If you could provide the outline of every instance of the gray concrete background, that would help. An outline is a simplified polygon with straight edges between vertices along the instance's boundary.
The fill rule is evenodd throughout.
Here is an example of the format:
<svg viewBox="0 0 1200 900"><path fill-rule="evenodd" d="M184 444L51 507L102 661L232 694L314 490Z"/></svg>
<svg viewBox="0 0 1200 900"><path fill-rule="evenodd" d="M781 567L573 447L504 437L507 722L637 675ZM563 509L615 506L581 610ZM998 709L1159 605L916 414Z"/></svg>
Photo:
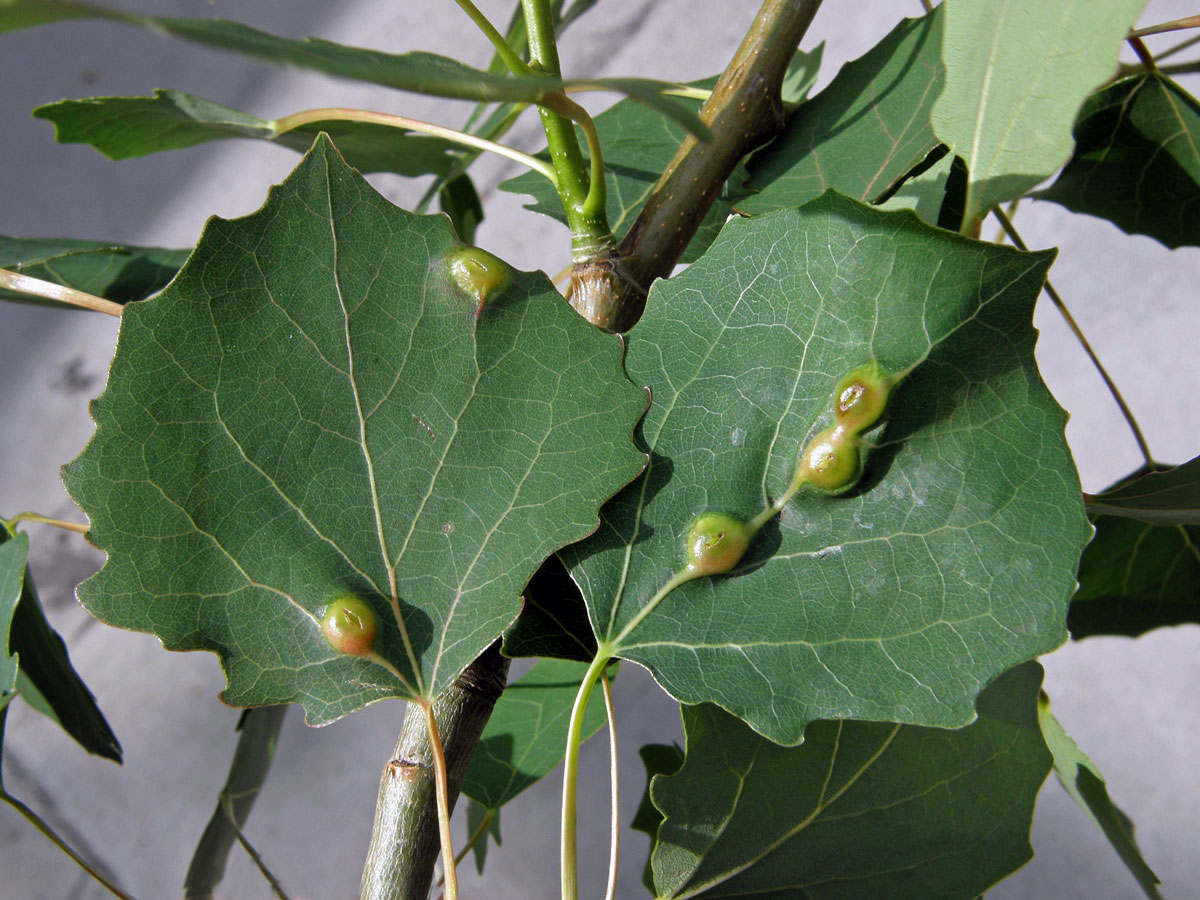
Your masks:
<svg viewBox="0 0 1200 900"><path fill-rule="evenodd" d="M250 213L297 161L289 150L234 141L114 164L86 147L53 144L50 124L27 117L32 106L66 97L146 93L158 86L189 91L267 117L320 105L357 105L457 124L468 108L253 63L115 25L76 23L0 37L2 233L75 237L175 246L193 245L207 216ZM5 754L5 782L141 900L178 896L189 854L212 807L233 747L236 713L214 699L223 682L214 656L165 653L150 636L117 631L90 621L73 600L73 585L99 566L100 558L73 535L32 527L34 570L49 612L126 749L124 767L86 757L52 725L16 703L10 715ZM1159 631L1137 641L1095 638L1046 657L1047 683L1059 718L1105 772L1114 799L1138 822L1140 842L1169 899L1195 896L1200 874L1195 736L1200 730L1198 628ZM1035 202L1020 211L1016 222L1031 246L1062 248L1052 276L1131 403L1159 459L1182 462L1200 446L1200 408L1185 416L1161 415L1164 385L1175 398L1200 396L1196 284L1200 250L1168 252L1151 240L1125 236L1110 225ZM294 896L330 900L355 897L379 773L397 729L402 706L385 702L321 730L288 717L273 773L247 830ZM29 508L74 517L56 469L76 454L92 431L85 405L101 388L115 337L114 321L96 315L0 305L0 354L8 377L0 394L0 512ZM562 42L563 67L571 74L637 74L687 81L720 70L757 6L757 0L605 0ZM389 50L428 49L485 63L490 50L449 0L359 0L335 5L268 0L236 5L225 0L142 0L127 6L164 15L224 15L288 36L312 35ZM1033 832L1035 861L988 894L992 898L1135 898L1141 895L1114 855L1051 779L1043 792ZM1052 309L1042 308L1039 354L1046 380L1073 418L1067 431L1087 489L1097 489L1139 464L1138 454L1109 398ZM485 882L464 865L464 897L553 896L557 889L557 776L526 793L503 812L504 847L491 853ZM95 898L106 896L7 808L0 810L0 899ZM564 229L521 209L521 199L493 189L512 167L489 159L477 172L488 213L478 242L522 267L557 271L568 259ZM625 819L632 817L644 780L635 752L642 742L680 737L674 707L638 667L626 666L617 686ZM821 82L871 46L901 16L919 13L917 0L828 0L809 33L828 42ZM582 879L587 896L600 893L607 850L606 747L597 740L584 749ZM239 898L267 898L270 891L236 852L223 894ZM646 840L637 834L626 839L620 897L638 897ZM1151 0L1143 24L1197 12L1187 0ZM383 175L372 182L396 203L412 202L422 187ZM541 146L532 115L511 139L527 150ZM496 21L507 17L510 0L479 3Z"/></svg>

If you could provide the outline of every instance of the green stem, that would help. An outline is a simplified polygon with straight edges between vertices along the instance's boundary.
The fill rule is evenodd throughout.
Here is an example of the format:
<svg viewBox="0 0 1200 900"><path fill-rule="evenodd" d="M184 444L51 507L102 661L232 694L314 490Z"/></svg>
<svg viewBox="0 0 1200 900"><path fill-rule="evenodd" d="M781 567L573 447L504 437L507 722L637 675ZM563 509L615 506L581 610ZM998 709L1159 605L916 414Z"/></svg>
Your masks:
<svg viewBox="0 0 1200 900"><path fill-rule="evenodd" d="M1130 429L1147 465L1153 465L1154 461L1148 444L1130 408L1066 305L1051 283L1047 280L1044 285L1044 290L1053 303L1095 367L1120 410ZM1029 251L1027 246L1007 216L998 207L992 211L1015 246L1022 251Z"/></svg>
<svg viewBox="0 0 1200 900"><path fill-rule="evenodd" d="M49 840L73 860L85 872L114 896L123 900L134 900L134 898L112 883L87 862L56 833L53 828L22 802L0 788L0 799L12 807L18 812Z"/></svg>
<svg viewBox="0 0 1200 900"><path fill-rule="evenodd" d="M31 511L19 513L8 520L0 517L0 521L11 533L17 524L24 521L53 526L59 528L81 534L86 534L90 526L86 524L73 522L45 516Z"/></svg>
<svg viewBox="0 0 1200 900"><path fill-rule="evenodd" d="M458 4L484 34L492 44L500 58L512 73L518 75L535 75L535 71L518 55L505 38L470 0L455 0Z"/></svg>
<svg viewBox="0 0 1200 900"><path fill-rule="evenodd" d="M564 765L561 830L561 880L562 900L578 900L577 813L577 794L579 763L579 751L582 740L583 719L594 685L612 658L607 644L601 644L583 678L570 717Z"/></svg>
<svg viewBox="0 0 1200 900"><path fill-rule="evenodd" d="M447 127L407 117L366 110L347 108L317 108L299 112L277 119L270 123L272 130L278 135L315 122L334 121L351 121L375 124L433 135L473 149L492 152L526 166L544 176L557 186L558 177L554 168L538 158L479 136Z"/></svg>
<svg viewBox="0 0 1200 900"><path fill-rule="evenodd" d="M611 682L606 671L600 674L610 738L610 798L611 804L609 869L605 900L615 900L619 867L620 845L620 815L619 762L614 703Z"/></svg>
<svg viewBox="0 0 1200 900"><path fill-rule="evenodd" d="M439 829L443 863L443 874L446 900L458 900L458 885L457 874L450 823L449 792L446 761L431 702L425 701L422 705L432 754Z"/></svg>

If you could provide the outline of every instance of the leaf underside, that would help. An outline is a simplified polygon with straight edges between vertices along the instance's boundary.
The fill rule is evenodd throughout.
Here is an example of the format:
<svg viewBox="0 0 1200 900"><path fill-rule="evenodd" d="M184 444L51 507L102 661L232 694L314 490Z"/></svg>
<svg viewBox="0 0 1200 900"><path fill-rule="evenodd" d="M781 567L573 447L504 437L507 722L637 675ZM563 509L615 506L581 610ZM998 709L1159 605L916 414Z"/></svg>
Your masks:
<svg viewBox="0 0 1200 900"><path fill-rule="evenodd" d="M957 728L973 720L975 696L996 674L1061 644L1079 556L1090 533L1075 471L1063 437L1065 417L1036 374L1031 313L1052 255L1023 253L967 240L927 226L910 213L884 213L830 193L802 208L729 223L708 253L686 271L653 287L645 316L629 334L626 368L633 381L649 385L654 401L639 432L652 459L646 473L604 507L600 532L561 554L586 597L593 630L618 656L642 663L680 702L715 702L779 743L798 743L808 722L823 718L861 718ZM893 393L885 426L870 433L864 480L851 492L833 497L805 488L758 535L731 576L696 579L677 588L647 614L650 598L683 564L683 540L692 517L709 510L751 519L785 491L806 438L832 423L832 388L846 371L873 360L892 374L916 367Z"/></svg>
<svg viewBox="0 0 1200 900"><path fill-rule="evenodd" d="M516 616L521 588L546 555L595 529L599 503L636 475L645 461L630 439L646 397L621 374L621 340L595 330L569 309L543 274L513 272L483 305L451 282L448 256L460 247L445 216L416 216L393 207L345 164L327 138L320 138L292 175L270 193L263 209L241 220L212 220L190 261L164 293L126 313L106 390L92 406L98 430L85 452L64 470L64 483L92 522L91 539L109 555L104 568L79 588L80 599L99 619L158 635L169 649L205 649L220 653L228 682L224 698L233 705L303 704L310 722L326 722L385 697L431 697L442 691ZM332 599L348 593L367 601L381 622L372 660L338 654L321 636L316 622Z"/></svg>
<svg viewBox="0 0 1200 900"><path fill-rule="evenodd" d="M972 726L956 731L877 723L814 722L803 747L778 747L712 705L683 708L688 755L678 774L653 779L652 800L665 814L652 860L658 898L770 897L779 900L857 900L870 896L895 900L971 900L1030 859L1029 831L1036 795L1052 764L1039 731L1034 707L1042 669L1032 662L1002 676L979 697L979 718Z"/></svg>

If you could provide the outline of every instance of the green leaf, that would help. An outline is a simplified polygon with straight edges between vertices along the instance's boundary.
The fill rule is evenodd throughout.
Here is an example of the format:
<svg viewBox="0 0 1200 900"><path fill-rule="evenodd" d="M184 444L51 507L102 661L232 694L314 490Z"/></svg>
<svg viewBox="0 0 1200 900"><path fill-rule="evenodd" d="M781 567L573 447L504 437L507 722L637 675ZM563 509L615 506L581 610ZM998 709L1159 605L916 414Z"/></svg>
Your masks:
<svg viewBox="0 0 1200 900"><path fill-rule="evenodd" d="M163 288L174 276L189 254L191 250L167 250L159 248L130 246L108 242L60 239L14 238L0 235L0 268L70 287L119 303L141 300ZM29 295L0 290L0 299L27 302L51 303Z"/></svg>
<svg viewBox="0 0 1200 900"><path fill-rule="evenodd" d="M238 827L244 826L269 772L287 707L281 705L244 710L237 724L238 740L225 783L218 797L217 805L193 854L184 882L185 894L188 898L212 896L223 877L229 853L236 840L235 824L230 819L230 810Z"/></svg>
<svg viewBox="0 0 1200 900"><path fill-rule="evenodd" d="M478 873L483 874L490 840L494 840L498 847L502 844L499 809L488 809L467 796L466 805L466 820L468 837Z"/></svg>
<svg viewBox="0 0 1200 900"><path fill-rule="evenodd" d="M1135 519L1153 525L1200 525L1200 456L1180 465L1139 475L1088 499L1087 506L1089 513Z"/></svg>
<svg viewBox="0 0 1200 900"><path fill-rule="evenodd" d="M1135 637L1156 628L1186 624L1200 624L1200 526L1155 526L1129 519L1103 516L1096 520L1096 536L1084 552L1079 571L1080 587L1070 606L1067 624L1074 639L1098 635L1120 635Z"/></svg>
<svg viewBox="0 0 1200 900"><path fill-rule="evenodd" d="M650 791L655 804L665 814L652 860L658 898L772 897L782 900L887 898L891 900L971 900L1030 859L1029 832L1035 799L1052 763L1039 734L1034 705L1042 669L1031 663L1003 675L979 697L977 722L958 731L864 722L814 722L802 747L785 749L770 742L712 705L683 708L688 755L678 775L656 778Z"/></svg>
<svg viewBox="0 0 1200 900"><path fill-rule="evenodd" d="M808 94L815 82L818 75L825 45L823 41L810 52L796 51L785 72L781 88L781 98L784 103L800 104L807 99Z"/></svg>
<svg viewBox="0 0 1200 900"><path fill-rule="evenodd" d="M246 138L273 142L305 153L319 132L332 136L348 163L364 173L389 172L410 176L447 173L457 160L456 145L448 140L375 123L322 119L280 132L276 121L265 120L187 93L157 89L151 97L103 97L61 101L36 108L33 115L54 122L58 142L89 144L111 159L126 159L223 139Z"/></svg>
<svg viewBox="0 0 1200 900"><path fill-rule="evenodd" d="M280 37L228 20L144 16L66 0L0 0L0 33L55 21L81 18L104 19L142 26L163 34L266 61L423 94L464 100L532 102L565 87L615 91L627 95L675 120L700 137L708 137L708 131L690 110L661 92L675 86L669 83L635 78L566 79L491 74L443 56L422 52L398 54L347 46L311 37L299 40Z"/></svg>
<svg viewBox="0 0 1200 900"><path fill-rule="evenodd" d="M1117 64L1118 50L1146 0L1061 0L1052 4L1039 0L951 0L946 5L943 57L946 74L944 90L933 108L933 130L965 162L970 175L963 221L972 224L996 205L1019 196L1056 171L1070 156L1073 143L1070 128L1080 107L1091 92L1110 77Z"/></svg>
<svg viewBox="0 0 1200 900"><path fill-rule="evenodd" d="M507 685L495 707L472 758L462 789L464 794L487 809L498 809L555 769L564 756L570 715L587 664L570 661L549 659L538 661L523 677ZM605 725L606 717L603 699L598 691L593 694L585 714L581 738L585 740Z"/></svg>
<svg viewBox="0 0 1200 900"><path fill-rule="evenodd" d="M1200 208L1193 201L1200 192L1200 103L1170 78L1152 73L1120 81L1091 96L1080 112L1074 131L1075 153L1055 182L1034 196L1056 202L1074 211L1108 219L1126 232L1149 235L1169 247L1200 244Z"/></svg>
<svg viewBox="0 0 1200 900"><path fill-rule="evenodd" d="M45 617L31 573L26 565L21 586L21 597L12 618L7 647L19 657L18 690L31 706L54 721L87 751L120 763L122 758L121 746L97 705L94 697L72 665L64 642ZM21 536L11 534L0 524L0 546Z"/></svg>
<svg viewBox="0 0 1200 900"><path fill-rule="evenodd" d="M939 144L930 125L930 110L942 87L942 69L940 61L942 15L940 7L920 19L903 19L892 32L864 56L847 64L824 90L797 109L784 132L773 143L750 159L748 189L757 192L734 203L738 211L753 215L805 203L831 188L865 202L874 202Z"/></svg>
<svg viewBox="0 0 1200 900"><path fill-rule="evenodd" d="M1053 755L1054 768L1060 782L1075 802L1103 833L1150 900L1163 900L1158 887L1161 881L1145 862L1135 840L1132 822L1111 800L1103 777L1096 766L1071 738L1051 712L1048 698L1043 694L1038 701L1038 721L1047 746Z"/></svg>
<svg viewBox="0 0 1200 900"><path fill-rule="evenodd" d="M594 118L605 161L606 215L613 233L618 239L628 231L688 132L681 125L631 101L620 101ZM554 185L537 173L527 172L500 183L499 187L506 192L530 195L534 200L525 208L551 217L566 225L566 213ZM733 200L741 195L736 174L717 197L681 260L688 263L698 257L708 246L728 217ZM690 85L710 90L717 81L715 76ZM679 100L691 110L698 111L702 105L699 100ZM581 145L585 145L582 131L576 128ZM549 160L548 152L543 150L540 156Z"/></svg>
<svg viewBox="0 0 1200 900"><path fill-rule="evenodd" d="M0 543L0 711L4 710L11 699L16 695L19 666L19 658L10 651L10 629L15 610L21 598L28 550L28 536L22 533ZM6 534L5 529L0 525L0 534Z"/></svg>
<svg viewBox="0 0 1200 900"><path fill-rule="evenodd" d="M598 534L560 553L583 591L601 649L646 666L664 688L683 703L714 702L779 743L799 743L805 724L818 718L865 718L954 728L972 721L977 692L1002 671L1060 645L1080 554L1090 534L1074 467L1063 437L1065 417L1037 375L1031 314L1053 254L1025 254L930 228L908 212L885 213L830 193L800 209L730 222L706 255L683 273L653 286L645 317L629 332L626 368L632 381L650 386L654 401L639 431L652 460L645 475L606 505ZM652 606L653 595L684 565L684 538L695 515L712 510L750 521L787 490L806 439L833 422L833 387L848 372L873 360L888 373L913 372L895 389L860 485L838 497L803 489L758 534L733 574L686 582Z"/></svg>
<svg viewBox="0 0 1200 900"><path fill-rule="evenodd" d="M923 162L916 172L906 176L895 192L880 204L880 208L888 210L910 209L921 219L931 225L938 225L946 199L950 175L955 158L946 152L927 165Z"/></svg>
<svg viewBox="0 0 1200 900"><path fill-rule="evenodd" d="M629 436L644 407L644 393L622 376L620 338L598 332L570 310L542 273L503 272L489 295L468 294L451 278L452 263L462 249L446 216L416 216L392 206L347 166L324 136L258 212L237 221L211 220L190 261L163 294L126 312L106 390L93 405L97 434L64 474L65 484L92 521L90 536L109 557L102 570L78 588L83 605L104 621L157 634L169 649L206 649L221 655L228 682L224 697L233 706L301 702L311 723L324 723L384 697L434 697L516 617L521 589L548 553L596 528L598 506L644 465ZM357 596L378 616L378 635L362 657L337 653L317 625L333 600Z"/></svg>
<svg viewBox="0 0 1200 900"><path fill-rule="evenodd" d="M440 209L449 216L461 240L467 243L474 243L475 231L484 218L484 212L480 198L473 183L468 175L464 174L451 179L438 192Z"/></svg>
<svg viewBox="0 0 1200 900"><path fill-rule="evenodd" d="M683 766L685 759L684 750L677 745L647 744L639 748L639 755L647 772L647 784L630 827L634 830L643 832L649 836L652 850L657 841L658 831L664 817L654 805L651 799L651 788L656 776L674 775ZM651 892L655 891L652 858L648 855L643 874L643 882Z"/></svg>
<svg viewBox="0 0 1200 900"><path fill-rule="evenodd" d="M524 590L521 613L504 634L502 649L504 655L512 657L542 657L573 660L588 663L594 659L597 647L582 594L557 556L551 556L539 568Z"/></svg>

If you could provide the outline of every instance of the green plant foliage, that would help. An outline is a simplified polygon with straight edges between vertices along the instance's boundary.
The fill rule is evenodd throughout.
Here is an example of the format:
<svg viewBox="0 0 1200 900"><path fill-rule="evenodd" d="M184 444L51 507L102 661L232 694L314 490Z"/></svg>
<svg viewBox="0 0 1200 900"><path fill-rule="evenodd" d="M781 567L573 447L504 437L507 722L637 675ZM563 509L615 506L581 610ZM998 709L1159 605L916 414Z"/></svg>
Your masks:
<svg viewBox="0 0 1200 900"><path fill-rule="evenodd" d="M739 213L756 214L805 203L831 188L865 202L874 202L939 144L930 125L930 110L942 87L941 44L942 15L940 7L920 19L904 19L892 32L864 56L847 64L826 88L795 111L787 128L770 146L751 157L747 190L758 191L734 202Z"/></svg>
<svg viewBox="0 0 1200 900"><path fill-rule="evenodd" d="M1087 505L1089 513L1135 519L1153 525L1200 525L1200 456L1180 465L1138 473L1106 491L1088 498Z"/></svg>
<svg viewBox="0 0 1200 900"><path fill-rule="evenodd" d="M1200 244L1200 207L1193 201L1200 192L1200 103L1170 78L1154 73L1123 79L1091 96L1080 112L1074 131L1075 153L1056 181L1035 196L1057 202L1074 211L1108 219L1126 232L1149 235L1169 247Z"/></svg>
<svg viewBox="0 0 1200 900"><path fill-rule="evenodd" d="M647 666L665 689L684 703L715 702L778 743L798 743L809 720L856 717L955 727L972 721L976 693L998 673L1060 645L1080 552L1090 533L1063 433L1065 417L1037 376L1031 313L1051 257L973 242L925 225L909 213L884 213L830 193L802 208L729 223L708 253L688 270L652 288L646 315L629 333L626 368L633 381L648 385L655 400L639 430L652 460L645 475L606 505L598 533L560 553L586 597L592 624L604 650ZM695 514L716 508L749 522L787 489L806 439L833 422L832 392L848 369L872 359L886 372L910 372L889 398L887 418L858 487L838 496L802 490L758 534L731 575L686 582L653 606L649 602L682 563L680 542Z"/></svg>
<svg viewBox="0 0 1200 900"><path fill-rule="evenodd" d="M941 219L950 177L955 157L943 151L938 157L940 148L931 154L934 158L928 166L920 165L914 174L908 175L891 195L879 205L882 209L891 210L909 209L930 225L938 225Z"/></svg>
<svg viewBox="0 0 1200 900"><path fill-rule="evenodd" d="M4 710L9 702L16 694L19 669L19 658L12 654L10 644L10 627L15 610L21 598L28 550L28 536L19 533L13 539L0 543L0 711Z"/></svg>
<svg viewBox="0 0 1200 900"><path fill-rule="evenodd" d="M1158 887L1161 881L1144 860L1135 840L1133 823L1110 799L1104 779L1096 766L1067 733L1051 712L1049 700L1042 693L1038 703L1038 721L1047 746L1053 755L1054 768L1060 782L1075 802L1103 833L1150 900L1163 900Z"/></svg>
<svg viewBox="0 0 1200 900"><path fill-rule="evenodd" d="M549 552L594 530L599 503L636 475L645 461L630 439L646 399L621 373L621 340L599 332L573 313L542 274L517 273L477 321L474 303L451 284L443 260L460 246L445 216L416 216L393 207L343 162L329 141L321 137L293 174L270 194L262 210L241 220L212 220L188 264L162 296L126 312L106 390L92 406L98 429L87 449L64 471L65 484L92 522L91 537L109 556L104 568L79 588L80 600L103 621L157 634L170 649L208 649L221 655L228 682L224 698L234 706L302 702L311 723L326 722L385 697L434 697L515 618L521 588ZM348 593L361 597L385 615L369 659L340 655L321 636L317 620L330 598Z"/></svg>
<svg viewBox="0 0 1200 900"><path fill-rule="evenodd" d="M119 763L123 757L121 747L90 691L72 665L64 642L45 617L31 573L26 565L21 584L21 598L12 617L7 648L19 657L17 690L29 705L55 722L87 751ZM5 546L11 538L20 539L22 535L10 535L4 526L0 524L0 546Z"/></svg>
<svg viewBox="0 0 1200 900"><path fill-rule="evenodd" d="M537 76L493 75L444 56L423 52L398 54L347 46L313 37L299 40L277 37L233 21L211 19L144 16L67 0L0 0L0 33L61 20L85 18L109 20L142 26L166 35L263 60L413 92L449 98L483 101L533 101L563 87L586 87L623 93L673 118L700 137L709 134L694 113L662 92L674 85L645 79L621 78L563 80Z"/></svg>
<svg viewBox="0 0 1200 900"><path fill-rule="evenodd" d="M127 159L223 139L244 138L270 141L302 153L307 151L318 133L325 132L333 138L348 163L364 173L389 172L410 176L446 174L457 161L456 145L445 139L373 123L323 119L280 133L274 123L193 95L171 90L156 90L152 97L102 97L61 101L36 108L33 115L54 122L56 139L61 143L86 143L112 159Z"/></svg>
<svg viewBox="0 0 1200 900"><path fill-rule="evenodd" d="M467 796L466 801L466 819L468 840L478 833L479 837L474 840L471 849L478 873L483 874L490 842L494 841L498 847L502 844L499 809L487 809Z"/></svg>
<svg viewBox="0 0 1200 900"><path fill-rule="evenodd" d="M571 710L587 665L572 661L545 659L539 661L522 677L509 684L497 702L473 756L462 789L464 794L486 809L497 810L552 771L563 759ZM606 717L603 698L598 691L593 694L585 714L581 737L585 740L604 726Z"/></svg>
<svg viewBox="0 0 1200 900"><path fill-rule="evenodd" d="M438 193L439 208L449 216L460 239L465 243L470 244L474 243L477 228L484 218L484 212L479 195L470 177L463 173L451 179L442 186Z"/></svg>
<svg viewBox="0 0 1200 900"><path fill-rule="evenodd" d="M886 897L890 900L971 900L1032 857L1028 834L1036 795L1052 764L1040 734L1034 706L1042 669L1032 662L1005 674L979 696L977 721L958 731L866 722L817 722L810 727L805 744L795 749L777 746L712 705L683 708L687 756L678 774L654 779L650 792L655 806L665 814L652 858L657 898L770 896L779 900L860 900L865 897Z"/></svg>
<svg viewBox="0 0 1200 900"><path fill-rule="evenodd" d="M637 810L630 825L631 829L645 833L649 836L651 852L657 840L658 831L664 816L653 804L650 794L651 786L656 775L673 775L683 766L685 759L684 750L677 745L648 744L639 748L639 756L646 770L647 783ZM652 858L648 855L643 874L643 882L651 892L655 891Z"/></svg>
<svg viewBox="0 0 1200 900"><path fill-rule="evenodd" d="M1068 616L1068 624L1072 637L1078 639L1095 635L1120 635L1135 637L1155 628L1185 624L1200 624L1200 526L1156 526L1130 519L1102 516L1095 519L1096 535L1085 551L1080 564L1080 588L1072 600Z"/></svg>
<svg viewBox="0 0 1200 900"><path fill-rule="evenodd" d="M163 288L182 266L191 251L131 246L106 242L61 239L15 238L0 235L0 268L70 287L119 303L141 300ZM0 289L0 299L42 303L62 307L66 305Z"/></svg>
<svg viewBox="0 0 1200 900"><path fill-rule="evenodd" d="M943 53L945 88L933 108L933 132L965 162L969 176L963 223L973 223L994 206L1017 197L1054 172L1068 159L1074 143L1069 129L1086 97L1116 69L1118 50L1146 0L1010 0L1001 4L990 0L951 0L946 6Z"/></svg>
<svg viewBox="0 0 1200 900"><path fill-rule="evenodd" d="M542 657L573 660L588 663L594 659L597 649L595 637L589 622L587 609L581 593L557 555L545 561L532 578L523 593L521 613L504 634L502 650L507 657Z"/></svg>

